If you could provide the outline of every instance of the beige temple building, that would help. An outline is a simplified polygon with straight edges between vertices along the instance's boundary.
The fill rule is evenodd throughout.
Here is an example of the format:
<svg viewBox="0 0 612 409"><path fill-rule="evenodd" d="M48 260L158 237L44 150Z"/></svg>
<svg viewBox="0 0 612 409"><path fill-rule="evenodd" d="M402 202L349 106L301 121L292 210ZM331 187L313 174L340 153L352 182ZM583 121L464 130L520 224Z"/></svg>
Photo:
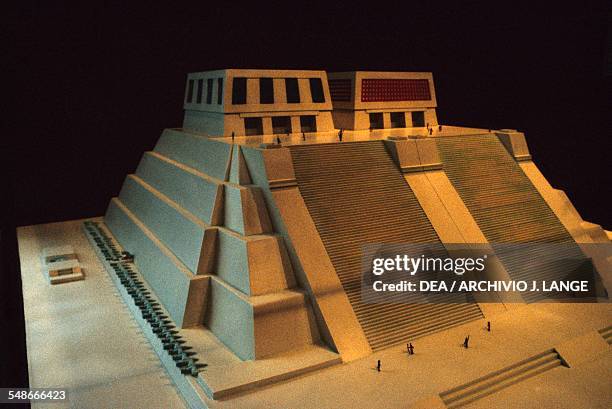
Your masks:
<svg viewBox="0 0 612 409"><path fill-rule="evenodd" d="M610 390L612 315L608 295L612 289L610 232L582 219L564 192L550 185L532 160L524 133L511 129L490 130L439 124L433 74L426 72L326 72L322 71L225 69L188 74L186 83L183 127L164 129L153 150L144 153L133 174L127 174L119 195L111 200L103 218L56 227L42 233L33 226L20 230L26 317L33 303L30 292L51 290L26 275L37 267L26 262L42 246L71 244L77 251L86 280L67 284L65 298L81 304L96 291L86 287L96 280L115 287L124 300L111 309L130 311L175 386L155 389L151 405L226 408L244 407L317 408L388 407L525 407L527 401L544 408L542 401L559 397L558 407L604 407L612 405ZM452 253L454 246L477 246L489 256L488 268L479 279L514 281L581 279L590 284L589 303L582 299L553 303L540 292L469 293L462 300L452 293L442 293L431 303L413 301L369 303L362 300L362 248L371 243L432 243ZM529 260L537 260L537 267L495 246L506 243L551 245L530 247ZM33 383L50 381L51 373L36 355L30 353ZM575 402L563 394L569 387L606 391L590 399L576 392ZM28 329L28 351L43 342ZM122 250L134 256L133 264L121 258ZM415 355L405 353L408 342L415 346ZM120 329L111 328L105 336L114 337ZM531 392L535 387L545 389L540 396ZM469 334L470 348L460 345Z"/></svg>

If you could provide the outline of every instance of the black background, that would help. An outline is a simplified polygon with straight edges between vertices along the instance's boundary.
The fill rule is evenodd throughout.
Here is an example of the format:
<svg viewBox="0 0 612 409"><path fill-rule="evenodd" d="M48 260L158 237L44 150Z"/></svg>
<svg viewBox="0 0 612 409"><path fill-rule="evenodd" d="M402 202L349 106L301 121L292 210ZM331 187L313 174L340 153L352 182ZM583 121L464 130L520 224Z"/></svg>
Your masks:
<svg viewBox="0 0 612 409"><path fill-rule="evenodd" d="M3 171L0 201L10 210L2 212L1 343L2 379L12 386L27 384L22 306L14 226L103 215L109 199L118 193L125 175L134 171L143 152L152 148L163 128L181 126L185 79L188 72L225 68L269 68L347 70L433 71L438 103L439 123L487 128L513 128L524 131L536 164L554 187L564 189L582 216L611 230L609 161L612 135L610 46L610 11L602 4L547 8L535 4L492 7L481 2L463 1L452 8L384 3L371 4L368 8L352 5L316 7L311 3L293 4L279 8L266 8L259 2L248 8L241 6L221 8L202 2L198 8L178 6L168 7L128 5L63 7L50 3L8 11L4 23L8 53L3 61L9 80L2 100L3 122L9 127L0 138Z"/></svg>

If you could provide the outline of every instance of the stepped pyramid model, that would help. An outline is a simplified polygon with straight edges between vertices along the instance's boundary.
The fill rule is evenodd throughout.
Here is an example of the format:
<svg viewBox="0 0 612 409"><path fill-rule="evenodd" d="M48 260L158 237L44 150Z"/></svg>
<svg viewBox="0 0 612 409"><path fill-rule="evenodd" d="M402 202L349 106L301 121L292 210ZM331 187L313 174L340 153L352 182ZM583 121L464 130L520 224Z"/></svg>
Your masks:
<svg viewBox="0 0 612 409"><path fill-rule="evenodd" d="M514 130L491 131L438 125L435 92L431 73L346 72L327 75L324 71L252 70L230 69L189 74L186 85L183 128L164 130L153 150L144 154L134 174L127 175L118 197L111 199L103 222L124 249L135 255L135 264L174 322L181 328L204 327L240 360L258 360L317 345L336 352L344 362L365 356L376 350L488 316L490 299L474 294L459 303L449 293L433 304L405 303L367 304L360 299L361 246L370 243L404 243L482 244L495 256L489 279L550 279L570 277L577 266L554 262L552 254L531 254L543 262L537 270L518 263L516 255L497 250L496 243L564 243L558 258L586 263L585 277L593 282L600 295L611 289L610 260L591 245L610 241L602 227L583 221L562 191L553 189L532 162L523 134ZM535 294L518 295L520 302L539 301ZM495 302L514 302L504 294L493 294Z"/></svg>

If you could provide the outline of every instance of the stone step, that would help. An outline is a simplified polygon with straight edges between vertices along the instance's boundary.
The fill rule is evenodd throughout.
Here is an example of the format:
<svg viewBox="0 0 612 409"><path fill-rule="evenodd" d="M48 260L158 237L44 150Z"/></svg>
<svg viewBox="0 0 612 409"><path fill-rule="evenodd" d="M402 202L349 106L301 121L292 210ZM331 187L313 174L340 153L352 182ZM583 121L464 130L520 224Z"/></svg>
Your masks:
<svg viewBox="0 0 612 409"><path fill-rule="evenodd" d="M405 330L401 333L394 336L389 336L384 340L378 343L373 344L372 349L376 351L395 345L401 344L438 332L459 326L476 320L482 318L480 311L479 311L458 318L438 323L435 323L428 326L422 327L416 330L410 331Z"/></svg>
<svg viewBox="0 0 612 409"><path fill-rule="evenodd" d="M610 344L612 345L612 325L598 331L603 338Z"/></svg>
<svg viewBox="0 0 612 409"><path fill-rule="evenodd" d="M436 314L417 322L403 322L392 316L388 317L383 321L375 321L377 325L368 325L365 332L372 343L383 343L388 344L390 340L389 334L397 333L408 338L409 334L420 331L425 328L438 327L444 327L445 323L462 321L463 318L470 316L471 312L471 306L465 304L456 308L449 308L444 315Z"/></svg>
<svg viewBox="0 0 612 409"><path fill-rule="evenodd" d="M440 394L440 397L449 408L453 408L460 407L489 395L529 378L554 368L562 365L562 362L557 352L553 350L549 350L509 366L476 379L468 383L444 392Z"/></svg>

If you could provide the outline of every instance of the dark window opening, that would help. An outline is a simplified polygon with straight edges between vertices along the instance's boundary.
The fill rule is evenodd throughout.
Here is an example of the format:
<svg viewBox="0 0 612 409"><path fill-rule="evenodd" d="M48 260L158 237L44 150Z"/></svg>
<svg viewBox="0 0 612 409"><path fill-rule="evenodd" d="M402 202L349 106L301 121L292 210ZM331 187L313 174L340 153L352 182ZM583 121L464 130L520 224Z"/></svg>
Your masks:
<svg viewBox="0 0 612 409"><path fill-rule="evenodd" d="M415 111L413 112L412 113L412 126L415 127L425 127L424 111Z"/></svg>
<svg viewBox="0 0 612 409"><path fill-rule="evenodd" d="M314 116L300 116L300 121L301 131L304 132L316 132L316 117Z"/></svg>
<svg viewBox="0 0 612 409"><path fill-rule="evenodd" d="M203 87L203 79L198 79L197 85L198 87L196 101L196 103L200 104L202 103Z"/></svg>
<svg viewBox="0 0 612 409"><path fill-rule="evenodd" d="M262 118L252 117L250 118L245 118L244 122L245 126L245 135L249 136L250 135L262 135L263 131Z"/></svg>
<svg viewBox="0 0 612 409"><path fill-rule="evenodd" d="M207 104L211 104L212 102L212 97L213 79L207 79L207 91L206 102Z"/></svg>
<svg viewBox="0 0 612 409"><path fill-rule="evenodd" d="M312 97L312 101L315 103L320 103L325 102L322 84L322 82L320 78L310 78L309 80L311 93Z"/></svg>
<svg viewBox="0 0 612 409"><path fill-rule="evenodd" d="M189 80L188 83L187 99L187 103L191 103L193 99L194 84L194 80Z"/></svg>
<svg viewBox="0 0 612 409"><path fill-rule="evenodd" d="M274 134L284 134L291 133L291 124L290 117L284 116L280 116L278 117L272 117L272 126Z"/></svg>
<svg viewBox="0 0 612 409"><path fill-rule="evenodd" d="M218 78L217 81L217 86L218 84L217 91L217 104L221 105L223 101L223 78Z"/></svg>
<svg viewBox="0 0 612 409"><path fill-rule="evenodd" d="M297 78L285 78L286 95L287 103L300 103L300 96L299 91L298 82Z"/></svg>
<svg viewBox="0 0 612 409"><path fill-rule="evenodd" d="M391 112L390 115L391 128L405 128L406 126L405 120L405 116L404 112Z"/></svg>
<svg viewBox="0 0 612 409"><path fill-rule="evenodd" d="M247 79L242 77L233 78L232 89L232 104L236 105L239 104L246 104L247 86Z"/></svg>
<svg viewBox="0 0 612 409"><path fill-rule="evenodd" d="M369 114L370 124L370 128L373 129L383 129L384 127L383 117L383 113L371 113Z"/></svg>
<svg viewBox="0 0 612 409"><path fill-rule="evenodd" d="M260 78L260 104L270 104L274 103L274 99L273 82L272 78Z"/></svg>

